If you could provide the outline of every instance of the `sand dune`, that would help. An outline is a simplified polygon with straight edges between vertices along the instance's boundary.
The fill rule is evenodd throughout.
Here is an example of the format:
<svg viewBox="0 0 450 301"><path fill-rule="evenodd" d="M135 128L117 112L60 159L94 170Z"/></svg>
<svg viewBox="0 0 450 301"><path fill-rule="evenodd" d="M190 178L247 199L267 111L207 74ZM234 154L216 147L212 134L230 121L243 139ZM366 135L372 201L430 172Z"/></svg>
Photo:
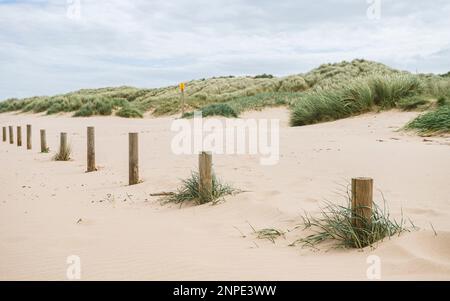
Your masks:
<svg viewBox="0 0 450 301"><path fill-rule="evenodd" d="M424 138L396 131L417 114L391 111L309 126L292 128L288 126L288 111L280 108L244 114L243 118L279 118L281 123L279 164L272 166L259 165L259 156L241 155L214 155L214 169L221 178L248 192L229 197L219 205L186 206L162 205L150 193L174 190L184 178L197 168L197 156L175 155L170 150L172 117L133 120L110 117L72 118L66 116L52 116L0 114L0 126L33 124L33 151L0 142L0 280L66 280L67 256L76 255L81 258L82 280L360 280L366 280L367 255L380 256L383 280L428 279L450 280L450 137ZM380 243L376 249L356 250L337 250L325 248L318 251L287 246L294 240L308 234L300 229L294 229L304 211L315 212L323 200L345 203L342 193L352 176L373 176L376 190L381 190L386 198L393 217L399 217L403 211L420 229ZM143 183L128 187L128 132L139 131L140 147L140 172ZM96 155L99 171L86 174L86 125L96 127ZM61 131L67 131L73 151L73 160L69 162L51 162ZM257 240L250 226L257 228L276 227L290 232L274 244L267 240ZM50 154L39 154L39 131L42 127L46 129ZM378 192L375 199L382 200Z"/></svg>

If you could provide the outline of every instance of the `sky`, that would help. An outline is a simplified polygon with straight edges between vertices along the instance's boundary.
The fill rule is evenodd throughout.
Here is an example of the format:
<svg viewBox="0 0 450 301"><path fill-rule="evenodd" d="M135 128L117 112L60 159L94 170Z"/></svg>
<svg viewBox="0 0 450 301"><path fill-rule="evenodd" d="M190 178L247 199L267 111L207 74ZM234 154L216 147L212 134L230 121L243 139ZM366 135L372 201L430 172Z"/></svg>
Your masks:
<svg viewBox="0 0 450 301"><path fill-rule="evenodd" d="M381 62L398 69L424 73L445 73L450 71L450 1L446 0L277 0L41 0L0 0L0 99L56 94L80 89L124 85L150 88L176 84L183 81L225 75L252 75L267 73L279 76L303 73L322 64L362 58Z"/></svg>

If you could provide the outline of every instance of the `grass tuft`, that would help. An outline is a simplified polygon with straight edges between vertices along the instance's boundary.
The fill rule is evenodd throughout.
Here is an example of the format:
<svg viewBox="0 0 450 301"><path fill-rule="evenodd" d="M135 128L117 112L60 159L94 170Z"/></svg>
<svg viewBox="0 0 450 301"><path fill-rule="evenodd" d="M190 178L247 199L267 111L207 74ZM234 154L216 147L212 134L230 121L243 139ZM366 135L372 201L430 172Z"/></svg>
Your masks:
<svg viewBox="0 0 450 301"><path fill-rule="evenodd" d="M143 113L137 108L130 105L129 105L122 107L120 110L116 112L116 115L121 117L128 118L143 118Z"/></svg>
<svg viewBox="0 0 450 301"><path fill-rule="evenodd" d="M41 153L49 153L50 152L50 148L48 147L44 149Z"/></svg>
<svg viewBox="0 0 450 301"><path fill-rule="evenodd" d="M253 77L255 79L261 79L268 78L270 79L275 77L271 74L262 73L264 74L260 74Z"/></svg>
<svg viewBox="0 0 450 301"><path fill-rule="evenodd" d="M440 96L437 100L437 105L440 106L448 105L449 103L449 102L446 97L442 96Z"/></svg>
<svg viewBox="0 0 450 301"><path fill-rule="evenodd" d="M397 103L397 107L404 111L423 110L429 107L430 103L430 102L426 100L423 96L414 96L412 97L404 98Z"/></svg>
<svg viewBox="0 0 450 301"><path fill-rule="evenodd" d="M91 116L96 115L108 116L112 114L112 112L114 105L113 101L112 101L108 99L96 99L96 100L86 103L79 108L74 114L74 117L87 117Z"/></svg>
<svg viewBox="0 0 450 301"><path fill-rule="evenodd" d="M53 158L54 161L70 161L71 149L70 145L67 145L65 148L61 149L61 146L58 151Z"/></svg>
<svg viewBox="0 0 450 301"><path fill-rule="evenodd" d="M319 244L326 241L333 241L337 243L337 247L346 248L362 248L370 246L377 242L409 230L405 226L405 221L402 217L399 222L391 218L387 210L385 205L383 209L374 203L373 206L373 213L371 221L367 221L361 216L352 213L350 201L347 206L343 206L329 203L321 210L320 215L316 217L306 214L302 216L304 228L314 231L315 233L303 238L297 240L290 245L302 244L304 246L315 247ZM355 226L353 222L356 219L361 221L360 226Z"/></svg>
<svg viewBox="0 0 450 301"><path fill-rule="evenodd" d="M212 183L212 194L207 196L202 193L199 189L199 174L196 172L192 172L191 177L186 179L182 180L182 186L174 194L170 195L163 199L163 203L171 203L182 204L188 202L193 202L198 205L212 202L211 203L215 204L221 200L227 195L231 195L238 192L238 190L227 184L221 183L213 174Z"/></svg>
<svg viewBox="0 0 450 301"><path fill-rule="evenodd" d="M238 115L234 109L230 107L227 103L220 103L218 104L212 104L205 107L201 109L202 117L215 116L234 117L234 118L238 117ZM190 118L194 116L194 112L189 112L184 114L182 117L185 118Z"/></svg>
<svg viewBox="0 0 450 301"><path fill-rule="evenodd" d="M423 114L419 116L405 126L405 130L413 130L417 131L419 135L425 135L423 136L432 135L450 133L450 104L444 104L439 106L434 110Z"/></svg>

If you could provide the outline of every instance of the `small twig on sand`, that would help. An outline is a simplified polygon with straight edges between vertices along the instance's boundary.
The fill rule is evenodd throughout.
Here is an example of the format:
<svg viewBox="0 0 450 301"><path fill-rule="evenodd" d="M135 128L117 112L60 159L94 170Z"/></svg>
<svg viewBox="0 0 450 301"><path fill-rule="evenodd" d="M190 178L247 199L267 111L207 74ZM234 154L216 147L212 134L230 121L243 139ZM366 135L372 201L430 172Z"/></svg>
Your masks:
<svg viewBox="0 0 450 301"><path fill-rule="evenodd" d="M173 195L176 193L172 192L160 192L158 193L150 193L150 196L166 196Z"/></svg>
<svg viewBox="0 0 450 301"><path fill-rule="evenodd" d="M236 230L240 232L241 236L241 237L246 238L246 236L240 229L235 226L233 226Z"/></svg>

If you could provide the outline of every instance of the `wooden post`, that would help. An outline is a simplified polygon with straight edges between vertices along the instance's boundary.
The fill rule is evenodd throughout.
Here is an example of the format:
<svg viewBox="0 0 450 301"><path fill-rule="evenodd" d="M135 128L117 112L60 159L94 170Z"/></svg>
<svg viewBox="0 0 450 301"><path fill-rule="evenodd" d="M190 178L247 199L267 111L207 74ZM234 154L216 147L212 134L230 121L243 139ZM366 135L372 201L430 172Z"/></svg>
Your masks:
<svg viewBox="0 0 450 301"><path fill-rule="evenodd" d="M48 150L46 142L46 131L45 129L41 129L40 132L40 137L41 149L41 153L45 153L49 151Z"/></svg>
<svg viewBox="0 0 450 301"><path fill-rule="evenodd" d="M129 133L129 185L131 185L138 184L139 180L139 176L138 155L138 133Z"/></svg>
<svg viewBox="0 0 450 301"><path fill-rule="evenodd" d="M202 199L202 202L206 202L211 201L212 195L212 156L211 152L201 152L199 155L199 189L200 195Z"/></svg>
<svg viewBox="0 0 450 301"><path fill-rule="evenodd" d="M60 152L67 149L67 133L61 132L60 135L60 148L59 152Z"/></svg>
<svg viewBox="0 0 450 301"><path fill-rule="evenodd" d="M17 145L18 147L22 146L22 137L21 132L22 134L21 127L22 126L17 126Z"/></svg>
<svg viewBox="0 0 450 301"><path fill-rule="evenodd" d="M6 139L7 134L6 133L6 127L4 127L2 128L3 132L3 142L6 142L7 138Z"/></svg>
<svg viewBox="0 0 450 301"><path fill-rule="evenodd" d="M352 178L352 207L353 225L358 228L364 228L365 225L369 225L371 223L372 215L373 193L373 178L358 177L360 178Z"/></svg>
<svg viewBox="0 0 450 301"><path fill-rule="evenodd" d="M32 132L31 125L27 125L27 149L30 150L32 149L32 140L31 142L32 136Z"/></svg>
<svg viewBox="0 0 450 301"><path fill-rule="evenodd" d="M13 127L11 126L9 126L9 140L10 144L14 144L13 129Z"/></svg>
<svg viewBox="0 0 450 301"><path fill-rule="evenodd" d="M88 127L87 130L87 172L92 172L97 170L95 164L95 131L94 127Z"/></svg>

